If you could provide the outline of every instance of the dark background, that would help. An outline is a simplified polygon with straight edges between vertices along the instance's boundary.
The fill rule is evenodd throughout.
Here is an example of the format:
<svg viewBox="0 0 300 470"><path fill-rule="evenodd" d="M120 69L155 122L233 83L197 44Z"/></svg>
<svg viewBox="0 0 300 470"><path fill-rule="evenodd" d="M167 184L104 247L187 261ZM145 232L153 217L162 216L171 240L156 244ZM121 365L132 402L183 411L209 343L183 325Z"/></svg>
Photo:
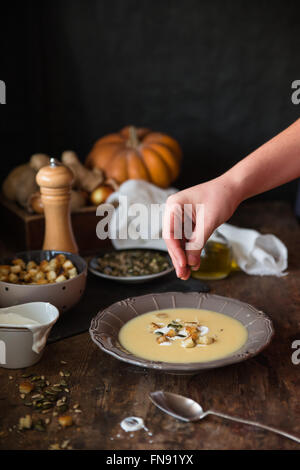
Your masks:
<svg viewBox="0 0 300 470"><path fill-rule="evenodd" d="M64 149L74 149L83 160L94 141L101 136L129 124L148 127L168 133L178 139L184 150L184 160L182 173L176 185L181 188L204 181L219 174L298 118L300 107L291 103L291 82L300 78L300 1L281 1L155 0L45 0L47 1L6 2L6 6L1 4L0 78L7 83L7 105L0 106L0 132L1 180L12 167L27 160L32 153L44 152L57 157ZM294 200L296 181L268 193L262 197Z"/></svg>

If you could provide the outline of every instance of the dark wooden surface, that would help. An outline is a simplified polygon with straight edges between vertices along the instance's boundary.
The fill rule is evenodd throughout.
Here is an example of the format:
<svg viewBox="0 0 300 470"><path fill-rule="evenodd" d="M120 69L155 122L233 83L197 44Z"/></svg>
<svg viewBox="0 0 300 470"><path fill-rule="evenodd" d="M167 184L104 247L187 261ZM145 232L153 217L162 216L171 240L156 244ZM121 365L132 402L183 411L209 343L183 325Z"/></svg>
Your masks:
<svg viewBox="0 0 300 470"><path fill-rule="evenodd" d="M289 207L283 203L246 204L238 210L233 219L233 223L258 229L265 233L270 232L279 236L286 244L289 250L289 275L282 278L248 276L240 272L233 273L228 279L210 283L212 292L246 301L263 310L273 318L276 335L271 345L260 355L243 363L202 373L195 376L179 376L165 375L124 364L105 354L94 345L86 333L52 344L47 349L41 362L29 370L35 374L44 375L53 383L58 382L60 370L68 369L71 373L70 382L70 404L80 403L81 413L72 412L75 424L67 429L60 429L56 418L50 413L43 416L51 419L46 432L31 431L19 432L14 428L19 418L31 410L22 404L17 388L22 372L0 369L0 449L47 449L51 444L71 440L69 445L76 449L299 449L299 445L282 437L244 425L227 422L219 418L209 417L202 422L187 424L177 421L161 412L153 406L148 398L148 392L160 389L177 392L198 400L204 408L212 408L277 427L300 436L299 365L293 365L291 359L293 340L300 338L300 228ZM143 417L152 436L141 430L131 435L120 428L121 419L131 415ZM101 307L101 289L99 289L99 307ZM60 360L67 361L66 365L61 365Z"/></svg>

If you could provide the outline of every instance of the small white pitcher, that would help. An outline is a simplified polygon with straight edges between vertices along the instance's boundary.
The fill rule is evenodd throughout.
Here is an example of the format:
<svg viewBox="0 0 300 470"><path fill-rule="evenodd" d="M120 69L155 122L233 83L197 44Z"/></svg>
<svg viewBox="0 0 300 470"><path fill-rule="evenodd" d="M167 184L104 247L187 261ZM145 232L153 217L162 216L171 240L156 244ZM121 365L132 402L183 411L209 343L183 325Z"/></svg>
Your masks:
<svg viewBox="0 0 300 470"><path fill-rule="evenodd" d="M2 318L0 322L0 367L11 369L16 369L28 367L38 362L42 356L48 336L52 328L59 316L59 312L57 308L50 303L42 302L33 302L4 308L0 308L0 314L16 314L34 321L38 323L26 325L26 321L24 324L5 324L5 319Z"/></svg>

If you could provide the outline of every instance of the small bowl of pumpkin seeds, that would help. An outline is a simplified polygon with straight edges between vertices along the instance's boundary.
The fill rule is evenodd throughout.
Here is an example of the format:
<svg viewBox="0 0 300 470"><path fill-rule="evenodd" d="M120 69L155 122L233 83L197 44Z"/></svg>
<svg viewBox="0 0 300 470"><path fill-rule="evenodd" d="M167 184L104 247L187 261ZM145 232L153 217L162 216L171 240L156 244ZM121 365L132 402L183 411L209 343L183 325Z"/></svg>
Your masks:
<svg viewBox="0 0 300 470"><path fill-rule="evenodd" d="M166 275L174 270L171 260L168 254L162 250L148 249L128 249L124 250L115 250L104 253L91 259L89 263L89 271L102 278L123 283L143 283Z"/></svg>

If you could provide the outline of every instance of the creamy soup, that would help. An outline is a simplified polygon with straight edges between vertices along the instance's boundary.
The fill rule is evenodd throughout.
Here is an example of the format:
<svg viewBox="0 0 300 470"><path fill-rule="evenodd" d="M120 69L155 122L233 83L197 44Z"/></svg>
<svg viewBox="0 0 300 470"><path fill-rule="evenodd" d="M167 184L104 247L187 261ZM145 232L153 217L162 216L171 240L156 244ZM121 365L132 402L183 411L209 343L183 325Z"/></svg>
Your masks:
<svg viewBox="0 0 300 470"><path fill-rule="evenodd" d="M15 313L0 313L0 325L19 325L17 326L26 325L39 325L39 323L38 322L34 320Z"/></svg>
<svg viewBox="0 0 300 470"><path fill-rule="evenodd" d="M201 309L175 308L146 313L132 319L121 328L119 335L120 342L125 349L137 356L145 359L157 361L186 363L191 362L205 362L223 358L238 350L245 344L248 334L246 329L240 322L235 319L220 313Z"/></svg>

